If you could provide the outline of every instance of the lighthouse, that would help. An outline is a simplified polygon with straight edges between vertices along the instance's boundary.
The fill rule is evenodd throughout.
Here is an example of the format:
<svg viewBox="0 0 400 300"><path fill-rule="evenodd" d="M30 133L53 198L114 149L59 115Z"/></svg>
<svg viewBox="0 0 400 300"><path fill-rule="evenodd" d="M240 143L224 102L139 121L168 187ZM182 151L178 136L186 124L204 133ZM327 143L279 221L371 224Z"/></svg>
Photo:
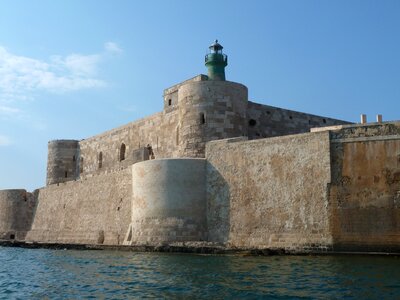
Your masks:
<svg viewBox="0 0 400 300"><path fill-rule="evenodd" d="M209 80L214 80L225 81L225 68L227 65L227 55L223 54L222 52L223 46L217 42L219 41L217 39L213 44L209 46L210 51L205 57L205 64L208 69L208 74Z"/></svg>

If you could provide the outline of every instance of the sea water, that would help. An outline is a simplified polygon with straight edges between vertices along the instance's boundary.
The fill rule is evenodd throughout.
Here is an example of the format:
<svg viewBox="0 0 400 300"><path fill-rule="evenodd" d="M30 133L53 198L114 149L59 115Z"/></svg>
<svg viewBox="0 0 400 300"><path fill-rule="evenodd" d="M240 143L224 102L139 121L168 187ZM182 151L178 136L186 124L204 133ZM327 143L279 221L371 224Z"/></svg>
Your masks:
<svg viewBox="0 0 400 300"><path fill-rule="evenodd" d="M337 256L280 256L248 257L228 255L204 255L145 253L114 251L92 251L29 249L0 247L0 299L79 299L83 298L116 299L164 298L171 299L237 299L241 298L252 299L400 299L400 258L396 257L343 255Z"/></svg>

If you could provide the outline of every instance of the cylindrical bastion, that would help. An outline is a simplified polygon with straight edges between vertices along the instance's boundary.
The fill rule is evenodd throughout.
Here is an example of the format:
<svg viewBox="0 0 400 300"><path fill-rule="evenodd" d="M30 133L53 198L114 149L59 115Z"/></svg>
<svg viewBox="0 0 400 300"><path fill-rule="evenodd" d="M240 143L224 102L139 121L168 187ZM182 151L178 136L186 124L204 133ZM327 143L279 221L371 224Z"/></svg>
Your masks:
<svg viewBox="0 0 400 300"><path fill-rule="evenodd" d="M201 158L205 157L205 144L209 141L243 136L247 136L247 118L248 90L246 86L238 83L226 81L210 81L199 81L186 83L179 88L178 93L179 118L178 147L180 157L197 157Z"/></svg>
<svg viewBox="0 0 400 300"><path fill-rule="evenodd" d="M47 174L47 185L73 180L77 178L78 174L77 175L78 155L79 141L75 140L54 140L48 142L48 151Z"/></svg>
<svg viewBox="0 0 400 300"><path fill-rule="evenodd" d="M201 241L206 239L206 204L205 181L205 171L206 163L205 159L162 159L160 160L151 160L138 163L132 166L132 180L133 184L132 197L132 222L130 227L131 231L128 240L129 244L143 244L154 245L165 242L188 241Z"/></svg>

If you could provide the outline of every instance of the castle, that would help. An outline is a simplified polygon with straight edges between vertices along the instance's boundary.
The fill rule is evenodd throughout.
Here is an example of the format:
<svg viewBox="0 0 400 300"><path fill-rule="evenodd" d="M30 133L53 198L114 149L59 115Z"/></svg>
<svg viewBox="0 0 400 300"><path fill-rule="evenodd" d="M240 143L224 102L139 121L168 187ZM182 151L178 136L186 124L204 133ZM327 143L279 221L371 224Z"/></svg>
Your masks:
<svg viewBox="0 0 400 300"><path fill-rule="evenodd" d="M244 85L224 80L228 60L219 43L215 40L205 58L208 75L199 75L164 90L164 111L83 140L56 140L48 142L47 186L31 193L21 190L0 190L0 239L30 243L109 245L154 245L194 242L213 243L229 248L257 249L278 248L302 252L339 251L374 251L395 252L400 250L400 122L383 122L357 124L255 103L248 100L248 91Z"/></svg>

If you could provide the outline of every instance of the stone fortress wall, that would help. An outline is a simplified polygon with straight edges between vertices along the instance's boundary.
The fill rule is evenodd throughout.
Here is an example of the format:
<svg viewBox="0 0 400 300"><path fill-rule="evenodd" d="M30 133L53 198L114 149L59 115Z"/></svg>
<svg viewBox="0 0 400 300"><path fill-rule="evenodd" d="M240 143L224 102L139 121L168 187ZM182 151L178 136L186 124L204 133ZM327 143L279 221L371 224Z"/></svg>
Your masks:
<svg viewBox="0 0 400 300"><path fill-rule="evenodd" d="M315 132L254 140L241 137L213 141L206 143L205 159L158 159L139 162L101 172L89 173L76 180L52 184L38 191L35 197L30 196L35 209L25 210L24 222L22 227L14 222L25 209L20 206L7 204L12 197L22 202L24 193L17 191L0 193L0 205L4 206L1 226L4 239L12 232L29 232L13 238L32 242L69 243L117 245L154 245L186 241L204 241L242 248L282 248L295 251L398 251L400 243L400 210L399 205L400 179L400 123L389 123L358 125L343 125L321 128Z"/></svg>
<svg viewBox="0 0 400 300"><path fill-rule="evenodd" d="M219 79L224 74L217 63L211 69L216 69L218 76L200 75L164 90L164 108L161 112L84 140L55 140L48 143L47 186L31 194L23 190L0 190L0 239L66 244L145 245L156 246L163 243L202 242L240 248L281 248L293 251L400 251L400 122L355 125L344 121L263 105L248 101L248 91L244 85ZM222 47L217 43L210 46L218 49L206 61L212 65L214 58L221 54Z"/></svg>

